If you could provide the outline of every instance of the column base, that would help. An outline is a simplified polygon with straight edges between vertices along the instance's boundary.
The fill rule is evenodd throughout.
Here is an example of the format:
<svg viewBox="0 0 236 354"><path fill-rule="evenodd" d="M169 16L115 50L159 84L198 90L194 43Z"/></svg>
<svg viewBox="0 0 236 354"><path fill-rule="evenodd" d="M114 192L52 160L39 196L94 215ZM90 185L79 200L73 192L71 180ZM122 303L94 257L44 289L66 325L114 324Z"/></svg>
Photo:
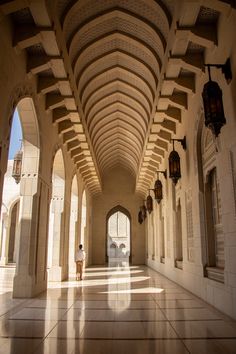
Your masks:
<svg viewBox="0 0 236 354"><path fill-rule="evenodd" d="M41 282L36 282L35 277L36 276L32 276L24 274L16 274L14 278L13 285L13 298L31 298L41 293L47 289L47 281L46 279Z"/></svg>
<svg viewBox="0 0 236 354"><path fill-rule="evenodd" d="M8 259L7 257L2 257L0 260L0 265L3 266L7 265Z"/></svg>

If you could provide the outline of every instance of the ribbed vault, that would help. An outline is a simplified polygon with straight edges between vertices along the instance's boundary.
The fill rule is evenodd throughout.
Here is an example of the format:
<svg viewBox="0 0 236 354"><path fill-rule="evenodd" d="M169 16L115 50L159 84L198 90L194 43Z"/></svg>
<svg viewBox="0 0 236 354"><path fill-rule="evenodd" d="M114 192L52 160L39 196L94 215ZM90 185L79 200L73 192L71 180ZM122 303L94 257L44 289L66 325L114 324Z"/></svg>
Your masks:
<svg viewBox="0 0 236 354"><path fill-rule="evenodd" d="M127 169L136 178L136 191L145 196L152 185L156 170L166 168L168 151L171 147L171 139L181 137L185 132L184 124L191 124L188 120L189 100L196 94L197 78L205 73L204 63L208 52L216 51L219 40L217 36L222 17L234 7L234 2L227 0L193 0L64 0L51 1L5 0L0 3L0 12L8 15L12 23L12 42L17 51L25 51L27 73L37 76L37 94L45 96L44 103L51 123L55 126L65 148L91 193L101 193L103 178L110 168L119 166Z"/></svg>
<svg viewBox="0 0 236 354"><path fill-rule="evenodd" d="M71 65L79 95L82 110L99 170L102 177L106 170L117 165L123 166L136 176L139 168L150 122L155 112L156 94L170 27L170 13L164 1L152 0L139 1L125 0L83 0L79 1L58 1L58 11Z"/></svg>

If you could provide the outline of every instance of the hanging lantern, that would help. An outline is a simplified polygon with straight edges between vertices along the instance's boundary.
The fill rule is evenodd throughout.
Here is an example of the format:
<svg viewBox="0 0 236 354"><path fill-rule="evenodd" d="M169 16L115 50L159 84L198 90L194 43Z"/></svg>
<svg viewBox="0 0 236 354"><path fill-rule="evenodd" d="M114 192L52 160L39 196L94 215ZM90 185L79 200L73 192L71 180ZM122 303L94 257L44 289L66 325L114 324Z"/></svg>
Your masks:
<svg viewBox="0 0 236 354"><path fill-rule="evenodd" d="M153 210L153 200L150 194L149 195L147 197L146 202L147 208L148 213L149 211L149 215ZM150 193L150 191L148 192Z"/></svg>
<svg viewBox="0 0 236 354"><path fill-rule="evenodd" d="M145 205L144 203L141 207L143 222L147 216L147 210Z"/></svg>
<svg viewBox="0 0 236 354"><path fill-rule="evenodd" d="M205 123L206 127L208 127L216 137L220 134L220 129L221 131L222 126L226 124L226 120L225 118L223 104L222 95L222 91L219 86L215 81L211 81L211 78L210 81L205 84L204 87L202 95L204 105L205 119Z"/></svg>
<svg viewBox="0 0 236 354"><path fill-rule="evenodd" d="M159 204L163 198L163 189L161 180L159 178L159 173L162 173L164 176L166 180L167 176L167 171L165 170L163 171L159 170L155 172L157 172L157 179L154 185L154 189L151 189L154 191L155 199L157 202Z"/></svg>
<svg viewBox="0 0 236 354"><path fill-rule="evenodd" d="M175 185L177 183L179 178L181 178L180 160L179 154L174 149L174 139L173 142L173 151L170 153L169 158L169 176L172 180Z"/></svg>
<svg viewBox="0 0 236 354"><path fill-rule="evenodd" d="M159 204L163 198L162 183L158 178L155 183L154 188L155 199L157 202Z"/></svg>
<svg viewBox="0 0 236 354"><path fill-rule="evenodd" d="M226 119L225 119L223 103L222 96L222 91L219 86L216 82L211 80L211 75L210 68L213 67L221 70L228 84L232 81L232 75L230 59L229 57L224 64L204 64L208 69L209 80L204 86L202 95L204 107L205 117L205 125L211 130L213 134L217 137L220 133L222 126L226 124Z"/></svg>
<svg viewBox="0 0 236 354"><path fill-rule="evenodd" d="M141 207L140 210L138 214L138 221L141 225L143 223L143 219Z"/></svg>
<svg viewBox="0 0 236 354"><path fill-rule="evenodd" d="M22 161L22 157L23 153L22 150L20 150L15 154L14 158L12 174L12 176L17 184L20 182L21 176Z"/></svg>

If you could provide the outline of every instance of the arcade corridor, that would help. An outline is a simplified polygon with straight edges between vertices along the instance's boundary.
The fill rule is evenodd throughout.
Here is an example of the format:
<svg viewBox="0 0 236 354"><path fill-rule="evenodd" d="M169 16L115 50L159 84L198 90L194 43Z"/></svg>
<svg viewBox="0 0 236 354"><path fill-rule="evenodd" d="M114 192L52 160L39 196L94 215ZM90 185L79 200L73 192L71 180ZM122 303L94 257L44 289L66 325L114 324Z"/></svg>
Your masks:
<svg viewBox="0 0 236 354"><path fill-rule="evenodd" d="M236 0L1 0L0 5L0 335L0 354L147 354L186 354L236 354L236 40ZM85 273L83 281L75 281L75 259L79 245L83 245Z"/></svg>
<svg viewBox="0 0 236 354"><path fill-rule="evenodd" d="M86 354L151 353L172 354L199 353L203 354L236 353L236 325L234 321L214 309L201 300L158 273L144 266L135 266L127 267L121 266L99 267L86 268L85 279L81 282L77 282L72 279L68 282L56 283L50 283L47 292L33 299L11 299L11 292L3 293L3 287L10 290L13 268L0 268L1 285L0 306L1 310L0 337L0 353L9 354L28 354L32 353L43 354L49 353L66 354L81 353Z"/></svg>

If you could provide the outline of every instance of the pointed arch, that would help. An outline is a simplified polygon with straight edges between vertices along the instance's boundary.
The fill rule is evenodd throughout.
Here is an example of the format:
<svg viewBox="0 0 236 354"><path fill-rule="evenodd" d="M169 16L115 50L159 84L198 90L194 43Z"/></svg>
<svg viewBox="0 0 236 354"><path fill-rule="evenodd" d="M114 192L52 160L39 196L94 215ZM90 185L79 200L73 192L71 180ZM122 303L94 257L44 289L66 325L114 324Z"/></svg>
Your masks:
<svg viewBox="0 0 236 354"><path fill-rule="evenodd" d="M121 205L117 205L110 210L107 214L106 219L106 257L107 261L110 259L116 258L121 259L119 258L129 259L131 258L130 254L131 248L131 216L128 210ZM116 248L113 247L114 243L116 246Z"/></svg>

